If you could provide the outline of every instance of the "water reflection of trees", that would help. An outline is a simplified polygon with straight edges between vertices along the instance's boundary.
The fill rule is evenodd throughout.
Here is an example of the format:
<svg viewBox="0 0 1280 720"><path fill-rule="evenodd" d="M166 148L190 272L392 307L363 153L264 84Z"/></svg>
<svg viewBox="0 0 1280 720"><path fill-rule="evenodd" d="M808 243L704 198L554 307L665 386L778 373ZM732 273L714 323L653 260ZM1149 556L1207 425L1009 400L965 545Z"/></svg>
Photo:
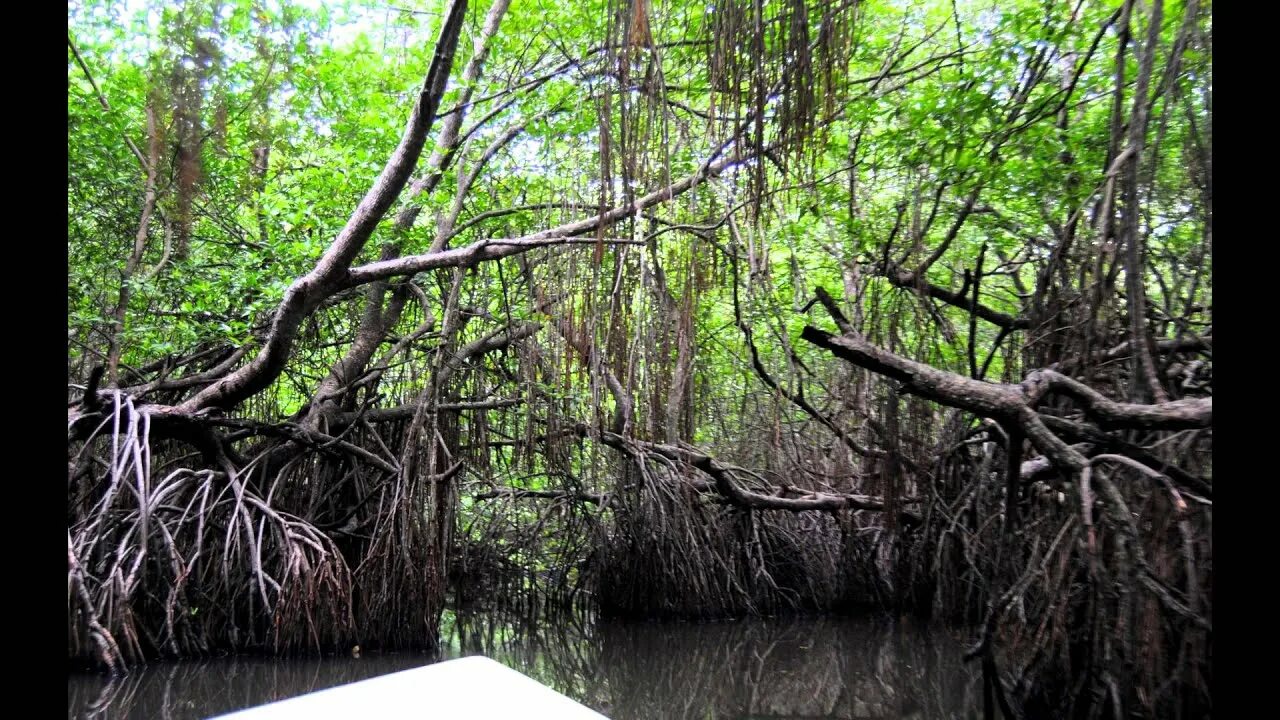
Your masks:
<svg viewBox="0 0 1280 720"><path fill-rule="evenodd" d="M187 661L141 668L113 680L104 675L71 675L68 679L69 718L91 720L114 718L143 718L159 720L202 720L211 716L256 706L335 686L359 681L427 664L432 658L420 655L404 654L361 658L301 658L281 659L237 657L203 661Z"/></svg>
<svg viewBox="0 0 1280 720"><path fill-rule="evenodd" d="M564 626L553 633L538 632L535 625L503 625L490 617L471 621L460 618L452 644L457 651L491 655L617 720L740 718L798 719L805 718L965 718L980 709L980 684L977 669L961 663L962 648L948 636L906 623L854 621L835 618L809 618L701 623L604 623Z"/></svg>
<svg viewBox="0 0 1280 720"><path fill-rule="evenodd" d="M829 617L730 621L711 623L634 623L594 622L580 615L516 621L491 614L461 615L446 624L441 648L446 657L479 654L490 656L598 710L614 720L714 720L724 718L763 720L972 717L981 708L978 668L961 664L962 647L948 635L906 623ZM102 676L70 676L68 686L70 718L140 717L173 720L207 717L427 664L433 658L407 654L353 658L296 659L236 658L152 666L111 682Z"/></svg>

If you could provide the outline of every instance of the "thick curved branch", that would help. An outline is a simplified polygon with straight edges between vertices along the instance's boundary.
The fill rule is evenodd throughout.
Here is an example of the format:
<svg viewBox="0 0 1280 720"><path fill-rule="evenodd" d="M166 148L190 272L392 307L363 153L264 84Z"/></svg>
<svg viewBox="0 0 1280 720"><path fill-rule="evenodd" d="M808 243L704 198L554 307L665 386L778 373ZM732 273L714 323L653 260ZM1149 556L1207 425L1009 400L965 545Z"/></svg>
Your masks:
<svg viewBox="0 0 1280 720"><path fill-rule="evenodd" d="M878 348L854 335L835 335L811 326L806 326L801 334L802 338L853 364L894 380L904 383L906 391L951 407L967 410L981 416L999 419L1012 419L1024 402L1016 386L990 383L939 370Z"/></svg>
<svg viewBox="0 0 1280 720"><path fill-rule="evenodd" d="M366 291L365 310L354 340L341 360L335 364L314 394L307 422L313 429L338 410L338 400L361 381L365 369L383 338L398 323L407 298L408 288L401 286L394 288L390 301L383 306L388 287L385 282L375 282ZM405 206L397 215L392 234L392 240L384 244L380 260L388 260L399 256L408 232L416 220L422 206L418 199L422 194L428 194L437 186L449 164L455 157L460 142L459 131L466 112L450 114L444 119L436 148L428 160L426 172L408 186ZM495 34L509 5L509 0L498 0L491 6L480 34L474 41L472 56L464 68L461 78L463 102L469 100L488 54L489 43ZM433 243L432 250L440 249Z"/></svg>
<svg viewBox="0 0 1280 720"><path fill-rule="evenodd" d="M1166 429L1205 428L1212 423L1212 398L1187 399L1151 405L1115 402L1080 382L1050 370L1035 371L1020 385L997 384L939 370L878 348L854 334L835 335L807 325L800 337L854 364L903 383L906 391L946 405L1000 420L1012 420L1023 424L1037 418L1033 407L1051 391L1063 392L1078 401L1087 415L1106 427L1115 428ZM835 305L824 289L818 287L817 292L824 304Z"/></svg>
<svg viewBox="0 0 1280 720"><path fill-rule="evenodd" d="M210 407L231 408L270 385L282 370L302 320L326 297L341 288L351 262L363 248L379 222L407 183L420 155L450 74L466 7L466 0L452 0L443 23L429 70L401 141L377 180L313 270L292 284L275 312L271 329L263 348L253 361L187 400L181 407L188 412Z"/></svg>
<svg viewBox="0 0 1280 720"><path fill-rule="evenodd" d="M343 289L383 279L446 267L467 266L514 255L536 248L575 243L596 243L594 239L577 237L634 216L638 212L671 199L722 173L731 166L746 160L728 156L706 164L695 173L679 181L598 215L563 224L559 226L511 239L485 239L462 248L433 252L367 264L350 270L342 284ZM635 244L631 241L613 239L608 242Z"/></svg>

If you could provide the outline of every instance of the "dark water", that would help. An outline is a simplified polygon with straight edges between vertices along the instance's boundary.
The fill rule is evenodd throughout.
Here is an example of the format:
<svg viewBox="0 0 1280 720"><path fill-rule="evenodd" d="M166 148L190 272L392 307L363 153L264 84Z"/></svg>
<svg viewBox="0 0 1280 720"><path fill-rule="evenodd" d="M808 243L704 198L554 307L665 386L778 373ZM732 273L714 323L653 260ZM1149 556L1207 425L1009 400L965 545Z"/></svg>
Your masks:
<svg viewBox="0 0 1280 720"><path fill-rule="evenodd" d="M446 618L444 659L483 653L542 682L617 720L756 720L977 718L982 704L979 668L960 663L963 646L945 631L879 618L819 618L748 620L711 623L624 623L568 621L534 628L479 617L459 620ZM69 718L203 718L426 664L436 658L411 655L367 655L362 658L289 659L232 658L154 665L113 683L98 675L68 675Z"/></svg>

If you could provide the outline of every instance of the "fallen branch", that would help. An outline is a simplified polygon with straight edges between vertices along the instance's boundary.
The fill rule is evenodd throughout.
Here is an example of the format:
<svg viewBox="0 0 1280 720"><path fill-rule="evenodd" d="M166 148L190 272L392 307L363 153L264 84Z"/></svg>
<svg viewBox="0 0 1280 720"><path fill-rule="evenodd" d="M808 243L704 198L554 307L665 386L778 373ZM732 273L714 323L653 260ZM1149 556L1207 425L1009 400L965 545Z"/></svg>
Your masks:
<svg viewBox="0 0 1280 720"><path fill-rule="evenodd" d="M884 511L887 506L882 498L857 494L841 494L810 491L799 497L791 498L745 490L732 476L736 473L756 475L743 468L725 464L706 454L693 448L629 439L612 432L597 432L581 424L578 432L631 455L654 456L695 468L713 479L713 488L733 505L757 510L783 510L791 512L855 510ZM921 521L919 514L906 510L899 510L898 515L905 525L918 526Z"/></svg>

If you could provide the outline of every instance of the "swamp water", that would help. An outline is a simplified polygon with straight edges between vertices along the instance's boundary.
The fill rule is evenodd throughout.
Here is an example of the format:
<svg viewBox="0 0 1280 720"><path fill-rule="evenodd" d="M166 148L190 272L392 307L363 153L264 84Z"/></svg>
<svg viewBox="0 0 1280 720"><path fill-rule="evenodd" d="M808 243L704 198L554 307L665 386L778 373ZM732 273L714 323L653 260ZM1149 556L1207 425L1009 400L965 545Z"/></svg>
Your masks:
<svg viewBox="0 0 1280 720"><path fill-rule="evenodd" d="M99 674L68 674L69 718L112 718L199 719L452 658L478 654L489 656L616 720L870 720L981 717L981 668L960 662L964 645L945 630L879 617L835 617L759 619L696 623L662 622L561 621L526 627L487 616L453 617L446 614L441 657L410 654L367 655L360 657L277 659L241 657L153 664L112 683ZM430 719L429 703L422 716Z"/></svg>

